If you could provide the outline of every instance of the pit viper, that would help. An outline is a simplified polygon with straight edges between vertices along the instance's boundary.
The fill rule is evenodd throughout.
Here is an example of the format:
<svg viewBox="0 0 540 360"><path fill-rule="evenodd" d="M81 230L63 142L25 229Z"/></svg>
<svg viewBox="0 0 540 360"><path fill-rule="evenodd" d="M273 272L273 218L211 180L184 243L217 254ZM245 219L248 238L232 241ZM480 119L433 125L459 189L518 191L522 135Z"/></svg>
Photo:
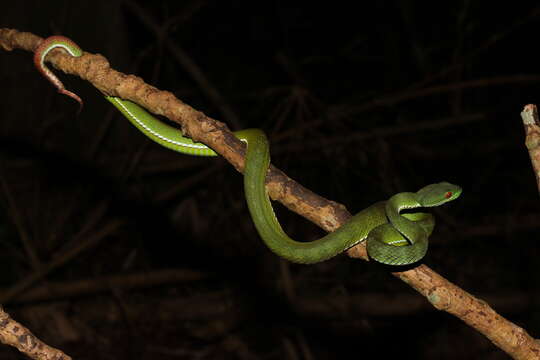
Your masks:
<svg viewBox="0 0 540 360"><path fill-rule="evenodd" d="M445 182L428 185L416 192L405 192L396 194L386 201L378 202L357 213L338 229L317 240L306 242L299 242L286 235L274 213L265 185L266 174L270 163L269 144L264 132L258 129L246 129L234 133L239 139L247 144L244 175L244 192L251 217L260 236L269 249L278 255L292 262L307 264L315 263L329 259L365 240L369 257L377 261L389 265L408 265L419 261L425 256L428 246L428 239L434 227L435 221L431 214L410 210L442 205L459 197L462 191L459 186ZM195 142L183 136L179 130L160 121L140 106L130 101L111 96L105 96L130 122L151 139L165 147L184 154L200 156L217 156L215 152L204 144ZM82 49L71 40L62 36L52 36L42 41L34 53L34 62L37 68L60 92L77 100L82 108L83 103L79 96L65 89L62 83L44 64L45 58L50 51L56 48L62 49L72 56L77 57L82 55Z"/></svg>

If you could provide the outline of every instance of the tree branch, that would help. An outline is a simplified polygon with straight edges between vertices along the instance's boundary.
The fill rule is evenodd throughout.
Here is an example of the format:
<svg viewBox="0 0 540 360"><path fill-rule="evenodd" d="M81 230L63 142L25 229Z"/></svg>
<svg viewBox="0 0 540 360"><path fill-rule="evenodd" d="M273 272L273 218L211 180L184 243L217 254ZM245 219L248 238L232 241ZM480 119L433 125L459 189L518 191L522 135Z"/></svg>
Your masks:
<svg viewBox="0 0 540 360"><path fill-rule="evenodd" d="M223 123L210 118L174 97L172 93L160 90L145 83L141 78L131 75L126 75L111 69L107 60L103 56L86 53L81 57L72 57L60 51L53 51L47 59L57 68L67 73L74 74L89 81L104 94L116 96L136 102L155 114L162 115L181 125L183 133L196 141L200 141L208 145L228 161L239 171L244 171L244 146L228 129ZM437 309L442 310L454 315L483 334L496 345L515 359L540 358L540 345L526 331L499 315L486 303L461 289L444 278L425 265L421 265L406 271L392 273L418 291ZM305 217L327 231L333 231L346 222L351 216L342 205L326 199L306 189L288 177L278 169L272 166L268 174L266 184L271 198L282 203L291 210ZM0 46L6 50L20 48L31 52L39 45L41 38L29 33L20 32L10 29L0 29ZM348 256L368 260L363 242L347 251Z"/></svg>
<svg viewBox="0 0 540 360"><path fill-rule="evenodd" d="M71 360L72 358L61 351L50 346L44 343L40 340L28 329L13 319L0 306L0 341L5 344L15 347L21 352L33 359L46 360Z"/></svg>

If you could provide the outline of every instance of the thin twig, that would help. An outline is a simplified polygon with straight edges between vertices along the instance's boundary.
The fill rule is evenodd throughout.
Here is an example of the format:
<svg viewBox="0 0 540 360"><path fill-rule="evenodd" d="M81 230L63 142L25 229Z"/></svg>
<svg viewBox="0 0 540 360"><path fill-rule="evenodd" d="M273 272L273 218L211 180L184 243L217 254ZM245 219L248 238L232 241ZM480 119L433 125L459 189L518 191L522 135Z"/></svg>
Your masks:
<svg viewBox="0 0 540 360"><path fill-rule="evenodd" d="M178 63L182 65L199 87L204 94L209 98L219 111L227 123L239 128L240 124L238 117L231 107L217 89L191 57L176 43L168 40L167 32L172 25L171 22L166 22L165 25L160 27L156 21L150 16L148 11L142 9L140 5L133 1L126 1L125 5L133 12L146 28L153 32L158 39L164 39L167 50L171 53Z"/></svg>
<svg viewBox="0 0 540 360"><path fill-rule="evenodd" d="M117 230L124 223L120 221L114 221L102 227L99 231L94 233L85 241L74 248L68 249L50 262L43 265L41 269L31 274L4 292L0 296L0 304L6 304L14 297L26 289L58 267L67 263L71 260L75 258L81 253L96 245L109 234Z"/></svg>

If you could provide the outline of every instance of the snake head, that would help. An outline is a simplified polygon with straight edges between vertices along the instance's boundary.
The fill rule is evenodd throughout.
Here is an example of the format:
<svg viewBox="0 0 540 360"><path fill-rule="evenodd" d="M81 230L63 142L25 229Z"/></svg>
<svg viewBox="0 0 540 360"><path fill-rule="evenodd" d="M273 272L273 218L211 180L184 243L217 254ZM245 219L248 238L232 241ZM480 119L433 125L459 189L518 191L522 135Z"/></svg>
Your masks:
<svg viewBox="0 0 540 360"><path fill-rule="evenodd" d="M460 186L456 185L446 182L439 182L441 183L431 184L426 186L421 189L416 193L418 202L424 207L429 207L438 206L444 204L457 198L461 195L462 189Z"/></svg>

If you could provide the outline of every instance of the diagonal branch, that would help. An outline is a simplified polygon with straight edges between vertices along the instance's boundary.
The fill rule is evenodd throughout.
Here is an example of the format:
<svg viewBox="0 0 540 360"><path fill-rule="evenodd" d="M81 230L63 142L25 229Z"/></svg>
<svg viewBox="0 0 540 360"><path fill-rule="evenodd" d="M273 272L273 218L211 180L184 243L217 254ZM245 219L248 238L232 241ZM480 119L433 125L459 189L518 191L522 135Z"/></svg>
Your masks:
<svg viewBox="0 0 540 360"><path fill-rule="evenodd" d="M160 90L147 84L141 79L132 75L126 75L111 69L107 61L103 56L86 53L81 57L75 58L58 51L53 51L47 59L56 67L67 73L74 74L89 81L104 94L116 96L136 102L155 114L162 115L181 125L184 134L211 147L241 172L244 167L244 146L228 129L223 123L210 118L174 97L172 93ZM410 270L392 273L422 294L437 309L442 310L454 315L489 338L493 343L515 359L540 358L540 345L524 330L499 315L486 303L461 289L444 278L425 265L421 265ZM282 203L291 210L305 217L327 231L333 231L346 222L350 217L344 206L317 195L298 184L272 165L267 177L266 184L270 197ZM0 46L7 51L18 48L33 52L42 39L32 34L21 32L11 29L0 29ZM368 260L364 244L359 244L347 252L349 256Z"/></svg>
<svg viewBox="0 0 540 360"><path fill-rule="evenodd" d="M13 319L0 306L0 342L15 347L21 352L25 354L30 358L38 360L71 360L72 358L64 353L60 350L52 347L43 342L39 339L27 328Z"/></svg>

